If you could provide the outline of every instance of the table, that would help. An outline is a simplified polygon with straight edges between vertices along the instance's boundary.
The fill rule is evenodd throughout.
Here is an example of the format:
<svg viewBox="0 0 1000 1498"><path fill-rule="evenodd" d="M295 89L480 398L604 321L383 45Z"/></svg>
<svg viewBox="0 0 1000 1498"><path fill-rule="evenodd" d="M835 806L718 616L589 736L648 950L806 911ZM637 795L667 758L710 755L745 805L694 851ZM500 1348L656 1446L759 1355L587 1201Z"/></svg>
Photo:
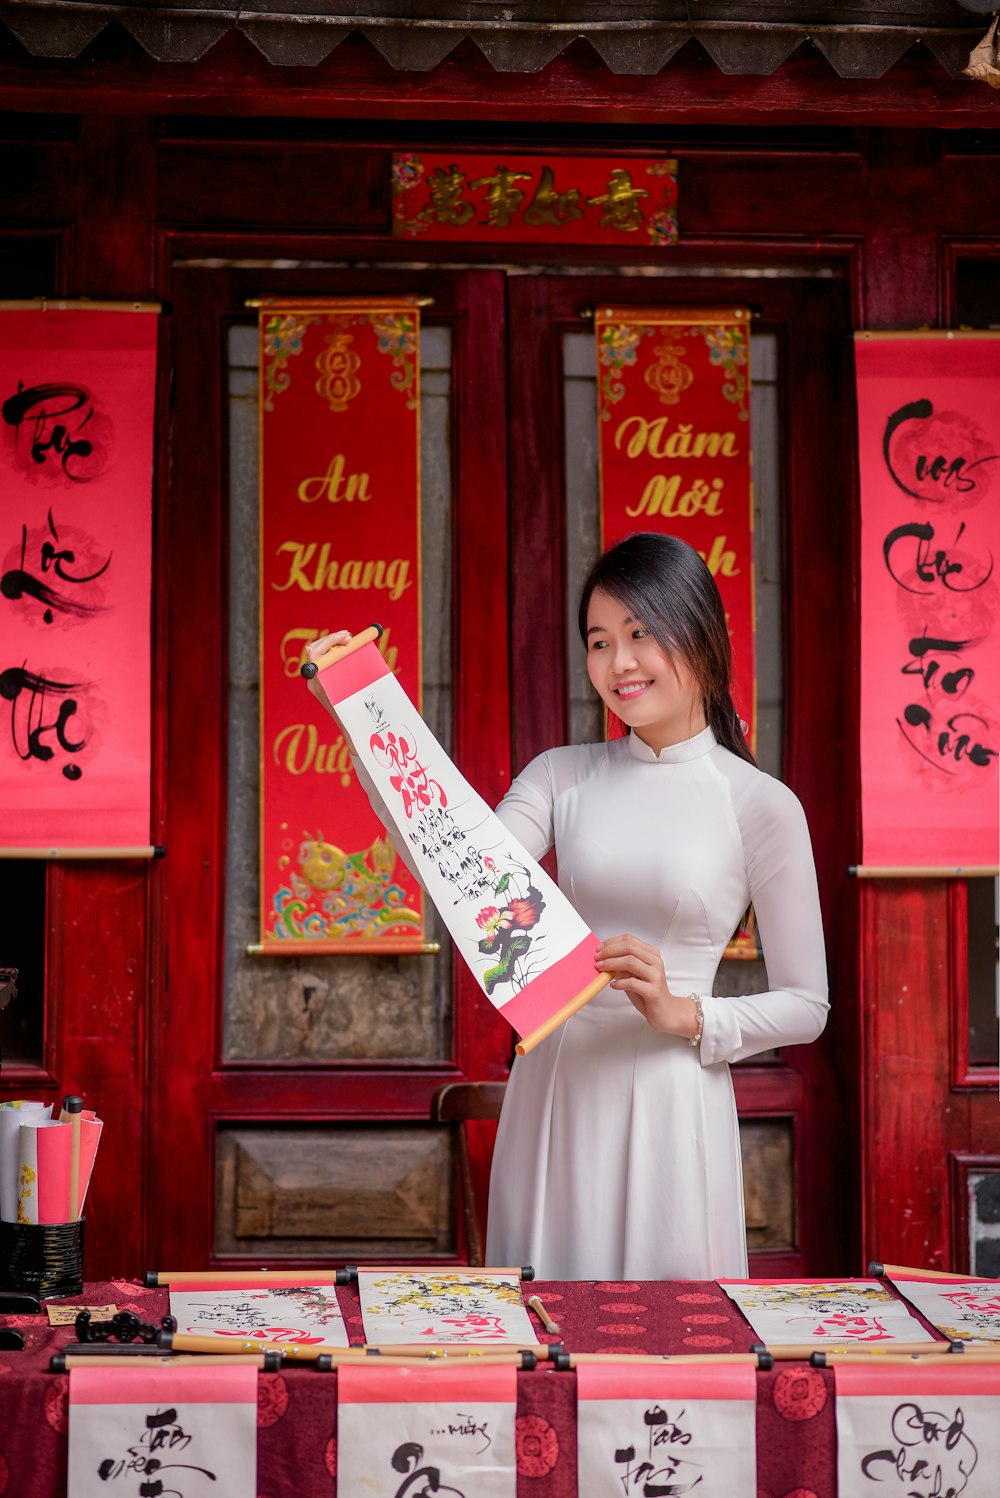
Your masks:
<svg viewBox="0 0 1000 1498"><path fill-rule="evenodd" d="M536 1282L529 1286L560 1325L560 1335L539 1332L540 1342L562 1341L572 1352L621 1352L690 1353L746 1351L754 1338L747 1321L714 1282ZM48 1373L49 1357L75 1338L73 1326L51 1327L44 1315L0 1317L0 1325L16 1326L26 1338L23 1352L0 1352L0 1498L65 1498L68 1410L68 1376ZM757 1374L757 1498L836 1498L834 1391L833 1373L800 1363L786 1363ZM264 1498L336 1498L336 1373L320 1374L307 1365L286 1365L280 1373L258 1375L258 1496ZM534 1371L517 1373L517 1498L576 1498L576 1392L573 1372L558 1372L543 1363ZM167 1289L147 1289L135 1280L89 1283L81 1303L133 1310L143 1321L157 1324L170 1308ZM357 1285L337 1289L352 1343L364 1342Z"/></svg>

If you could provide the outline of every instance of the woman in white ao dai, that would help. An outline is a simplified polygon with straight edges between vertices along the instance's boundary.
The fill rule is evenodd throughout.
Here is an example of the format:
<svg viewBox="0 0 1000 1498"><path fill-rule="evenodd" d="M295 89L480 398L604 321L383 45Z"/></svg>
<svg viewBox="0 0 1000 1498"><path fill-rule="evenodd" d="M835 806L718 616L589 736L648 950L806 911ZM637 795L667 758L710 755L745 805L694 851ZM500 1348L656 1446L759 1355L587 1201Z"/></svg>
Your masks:
<svg viewBox="0 0 1000 1498"><path fill-rule="evenodd" d="M581 618L592 684L631 732L609 743L551 750L532 762L512 784L497 813L535 859L555 846L561 888L602 942L598 965L615 975L611 984L537 1048L514 1062L500 1122L491 1178L487 1264L532 1264L538 1277L553 1279L645 1279L743 1277L747 1271L739 1133L729 1063L775 1047L813 1041L828 1015L825 952L814 865L805 815L793 793L749 761L729 692L729 640L718 589L697 552L671 537L640 533L602 556L583 591ZM710 997L720 957L752 900L771 991L739 998Z"/></svg>

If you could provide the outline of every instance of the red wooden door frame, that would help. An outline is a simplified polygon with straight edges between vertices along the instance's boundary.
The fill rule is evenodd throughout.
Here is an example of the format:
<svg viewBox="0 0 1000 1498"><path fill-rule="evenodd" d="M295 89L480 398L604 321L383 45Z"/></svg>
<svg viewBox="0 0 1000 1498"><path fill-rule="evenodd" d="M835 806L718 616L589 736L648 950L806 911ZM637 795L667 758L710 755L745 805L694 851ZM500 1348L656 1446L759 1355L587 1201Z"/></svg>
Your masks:
<svg viewBox="0 0 1000 1498"><path fill-rule="evenodd" d="M779 332L785 367L785 778L805 805L815 849L826 926L833 1010L828 1034L815 1046L785 1049L781 1062L740 1066L733 1073L743 1116L793 1118L798 1205L798 1253L763 1252L753 1257L758 1274L828 1273L857 1268L856 1141L848 1121L858 1104L857 1085L837 1082L835 1058L839 1052L843 1076L856 1078L853 950L856 937L856 891L846 872L852 859L857 783L852 665L857 621L852 612L853 411L843 393L849 389L849 292L845 266L837 279L645 279L596 276L516 278L510 285L511 498L511 534L519 539L511 581L511 658L515 771L548 746L568 741L568 707L565 587L566 503L563 487L562 333L587 328L580 311L601 304L750 305L758 326ZM553 688L543 698L536 689L540 658Z"/></svg>
<svg viewBox="0 0 1000 1498"><path fill-rule="evenodd" d="M160 895L163 964L151 1004L150 1178L158 1183L150 1205L150 1240L164 1264L183 1267L221 1262L212 1251L216 1121L428 1119L431 1094L444 1081L502 1077L510 1045L509 1028L475 998L468 975L456 970L452 1056L433 1063L280 1065L224 1063L221 1056L222 938L225 898L227 515L224 394L225 334L233 320L246 320L245 299L260 294L342 294L411 292L435 299L425 316L453 330L454 755L461 769L485 796L497 798L509 782L509 703L506 640L506 448L503 277L499 272L305 272L177 268L171 287L173 355L172 467L167 528L167 634L161 655L168 692L166 828Z"/></svg>

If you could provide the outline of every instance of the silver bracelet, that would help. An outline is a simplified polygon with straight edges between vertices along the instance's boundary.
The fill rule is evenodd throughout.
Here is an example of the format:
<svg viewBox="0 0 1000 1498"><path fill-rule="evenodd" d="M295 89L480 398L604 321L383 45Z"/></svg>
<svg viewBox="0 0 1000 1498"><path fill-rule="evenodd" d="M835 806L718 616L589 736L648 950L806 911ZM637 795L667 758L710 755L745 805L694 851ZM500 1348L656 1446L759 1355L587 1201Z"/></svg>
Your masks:
<svg viewBox="0 0 1000 1498"><path fill-rule="evenodd" d="M689 1045L696 1048L701 1044L704 1027L704 1014L702 998L697 994L693 993L687 996L694 1002L696 1009L696 1022L695 1035L689 1040Z"/></svg>

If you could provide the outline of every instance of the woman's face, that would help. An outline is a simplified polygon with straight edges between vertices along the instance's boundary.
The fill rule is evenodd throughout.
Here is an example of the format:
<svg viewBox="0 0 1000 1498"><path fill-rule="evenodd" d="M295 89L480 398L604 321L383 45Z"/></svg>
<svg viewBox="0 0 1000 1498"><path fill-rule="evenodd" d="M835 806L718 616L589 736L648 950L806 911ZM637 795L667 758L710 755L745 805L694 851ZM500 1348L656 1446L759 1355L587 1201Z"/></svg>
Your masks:
<svg viewBox="0 0 1000 1498"><path fill-rule="evenodd" d="M689 667L683 660L670 658L642 623L605 592L596 588L590 599L587 616L587 655L590 680L607 707L655 751L693 736L707 726L701 692Z"/></svg>

